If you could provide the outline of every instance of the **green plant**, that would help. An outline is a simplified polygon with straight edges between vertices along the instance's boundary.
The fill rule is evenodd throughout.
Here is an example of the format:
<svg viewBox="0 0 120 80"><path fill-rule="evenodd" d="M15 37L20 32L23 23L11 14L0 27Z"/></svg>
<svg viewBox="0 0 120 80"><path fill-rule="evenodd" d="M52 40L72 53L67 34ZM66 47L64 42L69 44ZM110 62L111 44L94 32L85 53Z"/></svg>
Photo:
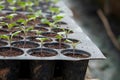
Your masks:
<svg viewBox="0 0 120 80"><path fill-rule="evenodd" d="M42 16L42 11L40 10L38 11L33 14L27 15L29 21L32 20L34 21L34 27L35 25L36 19L41 16Z"/></svg>
<svg viewBox="0 0 120 80"><path fill-rule="evenodd" d="M27 25L30 20L31 19L21 19L23 18L19 19L18 18L17 22L23 24L25 28L26 26L27 28Z"/></svg>
<svg viewBox="0 0 120 80"><path fill-rule="evenodd" d="M54 14L59 14L61 10L60 8L54 7L50 7L49 9L53 17Z"/></svg>
<svg viewBox="0 0 120 80"><path fill-rule="evenodd" d="M71 44L73 49L73 57L75 55L75 51L76 47L80 42L75 42L71 40L67 39L66 40L65 42L67 42Z"/></svg>
<svg viewBox="0 0 120 80"><path fill-rule="evenodd" d="M63 32L65 33L65 37L68 38L68 34L72 31L69 29L62 28Z"/></svg>
<svg viewBox="0 0 120 80"><path fill-rule="evenodd" d="M8 32L9 30L10 34L12 33L11 29L15 26L16 26L16 22L10 23L1 22L1 25L6 25L8 28Z"/></svg>
<svg viewBox="0 0 120 80"><path fill-rule="evenodd" d="M22 11L26 11L25 10L28 5L28 3L23 1L21 1L21 3L20 1L18 5L24 10Z"/></svg>
<svg viewBox="0 0 120 80"><path fill-rule="evenodd" d="M10 19L11 22L13 22L13 18L18 15L15 13L13 13L8 15L7 14L6 18Z"/></svg>
<svg viewBox="0 0 120 80"><path fill-rule="evenodd" d="M41 23L49 25L50 29L51 32L52 30L52 28L56 27L56 24L54 22L50 22L48 19L44 18L45 19L41 19Z"/></svg>
<svg viewBox="0 0 120 80"><path fill-rule="evenodd" d="M60 22L63 18L64 18L65 14L58 14L53 16L52 17L52 18L54 22L54 24L57 24L57 28L58 26L59 28L59 24L56 23Z"/></svg>
<svg viewBox="0 0 120 80"><path fill-rule="evenodd" d="M44 42L45 41L49 39L47 38L42 38L44 37L40 38L35 38L41 42L41 53L42 55L42 50Z"/></svg>
<svg viewBox="0 0 120 80"><path fill-rule="evenodd" d="M24 46L23 44L24 48L26 44L26 38L29 31L33 30L33 27L29 27L21 26L20 28L22 32L23 30L24 36Z"/></svg>
<svg viewBox="0 0 120 80"><path fill-rule="evenodd" d="M11 44L12 41L14 36L16 36L22 31L17 31L15 32L10 35L0 35L0 38L3 39L4 39L8 40L10 47L10 51L12 51Z"/></svg>
<svg viewBox="0 0 120 80"><path fill-rule="evenodd" d="M41 36L39 35L43 32L42 31L36 30L32 30L30 31L36 32L37 36Z"/></svg>
<svg viewBox="0 0 120 80"><path fill-rule="evenodd" d="M37 6L39 6L40 0L34 0L34 4Z"/></svg>
<svg viewBox="0 0 120 80"><path fill-rule="evenodd" d="M5 6L4 5L0 5L0 13L4 8Z"/></svg>
<svg viewBox="0 0 120 80"><path fill-rule="evenodd" d="M9 6L9 7L13 12L14 14L16 12L17 8L13 6Z"/></svg>
<svg viewBox="0 0 120 80"><path fill-rule="evenodd" d="M18 0L7 0L7 2L11 5L15 5L17 1Z"/></svg>
<svg viewBox="0 0 120 80"><path fill-rule="evenodd" d="M61 44L62 42L61 41L63 37L64 32L60 32L56 34L58 35L54 36L59 40L59 48L61 48Z"/></svg>

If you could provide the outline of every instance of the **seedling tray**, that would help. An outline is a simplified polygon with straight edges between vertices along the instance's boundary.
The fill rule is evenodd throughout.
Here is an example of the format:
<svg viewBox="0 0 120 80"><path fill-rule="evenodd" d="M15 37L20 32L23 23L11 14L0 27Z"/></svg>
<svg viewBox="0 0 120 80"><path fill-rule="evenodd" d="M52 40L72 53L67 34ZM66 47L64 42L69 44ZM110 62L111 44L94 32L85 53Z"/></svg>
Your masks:
<svg viewBox="0 0 120 80"><path fill-rule="evenodd" d="M90 56L87 58L76 58L68 57L60 53L64 50L67 50L65 49L51 49L54 50L58 53L57 54L56 56L48 57L37 57L29 55L28 51L32 49L27 48L25 49L21 48L24 52L24 54L19 56L13 57L6 57L0 56L0 59L5 60L9 59L12 60L72 60L70 61L79 60L89 60L98 59L96 60L101 59L105 59L104 55L102 53L96 46L89 38L84 32L83 34L83 32L79 26L75 23L75 21L68 16L67 16L63 19L63 23L64 22L68 24L66 25L61 26L65 28L68 27L70 27L68 28L74 32L70 34L69 33L68 38L75 39L80 41L80 43L78 44L76 49L83 51L85 51L86 54L87 52ZM66 49L72 49L72 48L71 44L67 43L64 43L70 46L70 47ZM54 39L56 38L50 38L54 41L50 42L51 43L58 42ZM40 46L42 44L38 43L39 44L39 47L38 47L34 49L40 48ZM35 43L37 43L36 41ZM44 48L46 48L45 46Z"/></svg>

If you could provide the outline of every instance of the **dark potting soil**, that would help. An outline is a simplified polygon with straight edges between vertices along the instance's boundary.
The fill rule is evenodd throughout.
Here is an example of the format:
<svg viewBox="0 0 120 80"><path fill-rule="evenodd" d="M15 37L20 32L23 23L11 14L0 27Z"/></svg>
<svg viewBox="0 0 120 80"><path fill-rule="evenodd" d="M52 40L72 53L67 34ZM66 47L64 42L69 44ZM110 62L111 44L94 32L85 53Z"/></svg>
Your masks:
<svg viewBox="0 0 120 80"><path fill-rule="evenodd" d="M69 33L73 33L73 31L68 29L64 29L64 30L60 28L53 28L52 31L57 32L55 33L60 32L66 31L67 33L69 30Z"/></svg>
<svg viewBox="0 0 120 80"><path fill-rule="evenodd" d="M88 55L83 53L82 55L82 53L78 54L79 53L68 52L70 53L63 54L69 57L80 58L88 58L90 56Z"/></svg>
<svg viewBox="0 0 120 80"><path fill-rule="evenodd" d="M54 37L58 34L50 32L49 32L45 33L40 34L47 37Z"/></svg>
<svg viewBox="0 0 120 80"><path fill-rule="evenodd" d="M0 34L9 34L9 32L5 30L0 29Z"/></svg>
<svg viewBox="0 0 120 80"><path fill-rule="evenodd" d="M44 46L48 48L59 49L64 49L69 48L69 46L64 44L61 44L61 47L59 43L54 43L56 44L52 43L54 44L50 43L51 44L47 43L49 44L44 44Z"/></svg>
<svg viewBox="0 0 120 80"><path fill-rule="evenodd" d="M35 27L34 30L44 31L48 31L49 30L43 27Z"/></svg>
<svg viewBox="0 0 120 80"><path fill-rule="evenodd" d="M79 40L67 38L68 39L65 38L61 39L61 42L70 43L65 40L69 40L75 43L78 43L79 41ZM59 39L56 39L56 41L59 41Z"/></svg>
<svg viewBox="0 0 120 80"><path fill-rule="evenodd" d="M7 45L7 42L0 41L0 47L3 46Z"/></svg>
<svg viewBox="0 0 120 80"><path fill-rule="evenodd" d="M31 31L27 33L27 36L35 36L37 34L35 32L31 32ZM19 35L20 36L24 36L25 35L22 31Z"/></svg>
<svg viewBox="0 0 120 80"><path fill-rule="evenodd" d="M56 54L56 53L43 50L38 52L36 51L37 52L32 52L32 54L30 55L34 56L41 57L46 57L55 56Z"/></svg>
<svg viewBox="0 0 120 80"><path fill-rule="evenodd" d="M22 42L18 42L18 43L11 44L14 46L20 48L35 48L39 46L38 44L34 44L26 42L25 41L25 46L23 41L23 44Z"/></svg>
<svg viewBox="0 0 120 80"><path fill-rule="evenodd" d="M24 39L22 37L18 36L13 36L12 41L18 41ZM5 40L6 42L6 39L2 39L0 40Z"/></svg>
<svg viewBox="0 0 120 80"><path fill-rule="evenodd" d="M8 56L6 57L18 56L24 54L22 52L11 48L11 50L9 49L0 49L0 56L6 56L4 57Z"/></svg>

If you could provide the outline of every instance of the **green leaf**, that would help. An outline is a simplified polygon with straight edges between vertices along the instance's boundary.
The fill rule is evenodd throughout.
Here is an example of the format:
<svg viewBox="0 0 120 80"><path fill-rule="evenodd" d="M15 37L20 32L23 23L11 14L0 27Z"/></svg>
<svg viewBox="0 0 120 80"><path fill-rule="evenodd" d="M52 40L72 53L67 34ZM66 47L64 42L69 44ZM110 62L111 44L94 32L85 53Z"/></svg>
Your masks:
<svg viewBox="0 0 120 80"><path fill-rule="evenodd" d="M28 27L27 29L26 27L26 32L33 30L33 27Z"/></svg>
<svg viewBox="0 0 120 80"><path fill-rule="evenodd" d="M41 23L45 24L49 24L50 23L48 19L41 19Z"/></svg>
<svg viewBox="0 0 120 80"><path fill-rule="evenodd" d="M11 34L13 35L10 36L14 37L12 36L16 36L22 31L17 31Z"/></svg>
<svg viewBox="0 0 120 80"><path fill-rule="evenodd" d="M42 15L42 11L41 10L37 10L39 11L35 12L35 14L33 14L37 17L40 17Z"/></svg>
<svg viewBox="0 0 120 80"><path fill-rule="evenodd" d="M14 11L18 10L17 9L17 8L13 6L9 6L10 9Z"/></svg>
<svg viewBox="0 0 120 80"><path fill-rule="evenodd" d="M8 35L0 35L0 38L8 40L10 39L10 36Z"/></svg>
<svg viewBox="0 0 120 80"><path fill-rule="evenodd" d="M56 13L56 14L60 13L61 9L60 11L60 8L54 7L50 7L49 9L52 13Z"/></svg>
<svg viewBox="0 0 120 80"><path fill-rule="evenodd" d="M3 8L4 10L4 5L0 5L0 12Z"/></svg>
<svg viewBox="0 0 120 80"><path fill-rule="evenodd" d="M57 22L61 21L64 17L66 15L64 14L57 14L59 15L52 16L52 19Z"/></svg>
<svg viewBox="0 0 120 80"><path fill-rule="evenodd" d="M5 17L11 19L14 17L18 15L15 13L12 14L10 14Z"/></svg>
<svg viewBox="0 0 120 80"><path fill-rule="evenodd" d="M49 39L47 38L35 38L38 40L42 42L46 41L47 40Z"/></svg>

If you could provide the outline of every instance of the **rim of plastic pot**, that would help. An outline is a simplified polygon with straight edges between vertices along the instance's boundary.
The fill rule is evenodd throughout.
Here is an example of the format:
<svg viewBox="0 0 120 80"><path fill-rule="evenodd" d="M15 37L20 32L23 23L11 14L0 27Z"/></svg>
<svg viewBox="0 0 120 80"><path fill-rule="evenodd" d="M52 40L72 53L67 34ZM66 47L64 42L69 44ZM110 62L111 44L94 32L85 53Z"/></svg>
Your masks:
<svg viewBox="0 0 120 80"><path fill-rule="evenodd" d="M75 49L65 49L67 50L62 50L61 53L62 54L65 56L75 58L87 58L91 57L91 54L85 51L77 49L73 50ZM73 53L74 50L75 53Z"/></svg>
<svg viewBox="0 0 120 80"><path fill-rule="evenodd" d="M35 48L33 49L29 49L27 52L27 54L31 55L29 56L40 57L52 57L57 55L58 53L58 52L52 49L46 48ZM44 51L44 54L41 54L41 49L43 53ZM45 55L45 53L46 53L46 54ZM52 54L51 55L51 53L52 53ZM33 54L33 55L32 56L32 54ZM37 54L37 55L36 56L36 54Z"/></svg>
<svg viewBox="0 0 120 80"><path fill-rule="evenodd" d="M1 41L0 39L0 44L1 44L0 48L1 46L5 46L9 44L8 43L4 41Z"/></svg>
<svg viewBox="0 0 120 80"><path fill-rule="evenodd" d="M37 42L41 42L35 38L46 38L50 40L48 41L43 41L46 42L52 42L54 40L52 38L41 36L33 36L31 37L27 37L27 40L35 42L33 41Z"/></svg>
<svg viewBox="0 0 120 80"><path fill-rule="evenodd" d="M61 41L65 43L69 43L70 42L65 42L66 39L71 40L73 42L77 42L75 43L80 42L79 40L71 38L62 38ZM58 39L54 39L58 42L60 40Z"/></svg>
<svg viewBox="0 0 120 80"><path fill-rule="evenodd" d="M15 41L17 42L12 42L11 45L18 48L35 48L39 47L40 45L37 43L30 41ZM24 47L24 43L25 42L25 44L26 44L30 46ZM19 47L19 45L20 45L20 46ZM34 47L32 47L32 46L33 46Z"/></svg>
<svg viewBox="0 0 120 80"><path fill-rule="evenodd" d="M57 33L53 32L42 32L41 35L47 37L56 38L54 37L58 34Z"/></svg>
<svg viewBox="0 0 120 80"><path fill-rule="evenodd" d="M52 57L57 55L58 53L58 52L52 49L46 48L36 48L34 49L29 49L27 52L27 54L31 55L29 56L42 57ZM41 54L41 49L42 51L43 53L43 51L47 53L48 54ZM40 54L39 55L35 55L36 54ZM49 54L53 53L52 54L52 55ZM35 54L33 55L31 54Z"/></svg>
<svg viewBox="0 0 120 80"><path fill-rule="evenodd" d="M58 49L66 49L70 48L70 45L63 43L61 43L61 47L59 47L60 43L56 42L53 42L49 43L44 43L43 46L47 48Z"/></svg>
<svg viewBox="0 0 120 80"><path fill-rule="evenodd" d="M10 33L6 30L2 29L0 29L0 33L1 31L5 32L2 34L8 34Z"/></svg>
<svg viewBox="0 0 120 80"><path fill-rule="evenodd" d="M24 54L24 51L22 49L19 48L16 48L16 47L0 47L0 56L3 56L3 57L17 57L17 56L20 56ZM7 55L1 55L1 53L3 51L4 54L4 51L6 52L9 49L8 54ZM16 51L16 53L14 53L14 55L10 54L10 49L15 52ZM17 54L18 52L21 52L19 54ZM3 50L2 50L3 49Z"/></svg>

